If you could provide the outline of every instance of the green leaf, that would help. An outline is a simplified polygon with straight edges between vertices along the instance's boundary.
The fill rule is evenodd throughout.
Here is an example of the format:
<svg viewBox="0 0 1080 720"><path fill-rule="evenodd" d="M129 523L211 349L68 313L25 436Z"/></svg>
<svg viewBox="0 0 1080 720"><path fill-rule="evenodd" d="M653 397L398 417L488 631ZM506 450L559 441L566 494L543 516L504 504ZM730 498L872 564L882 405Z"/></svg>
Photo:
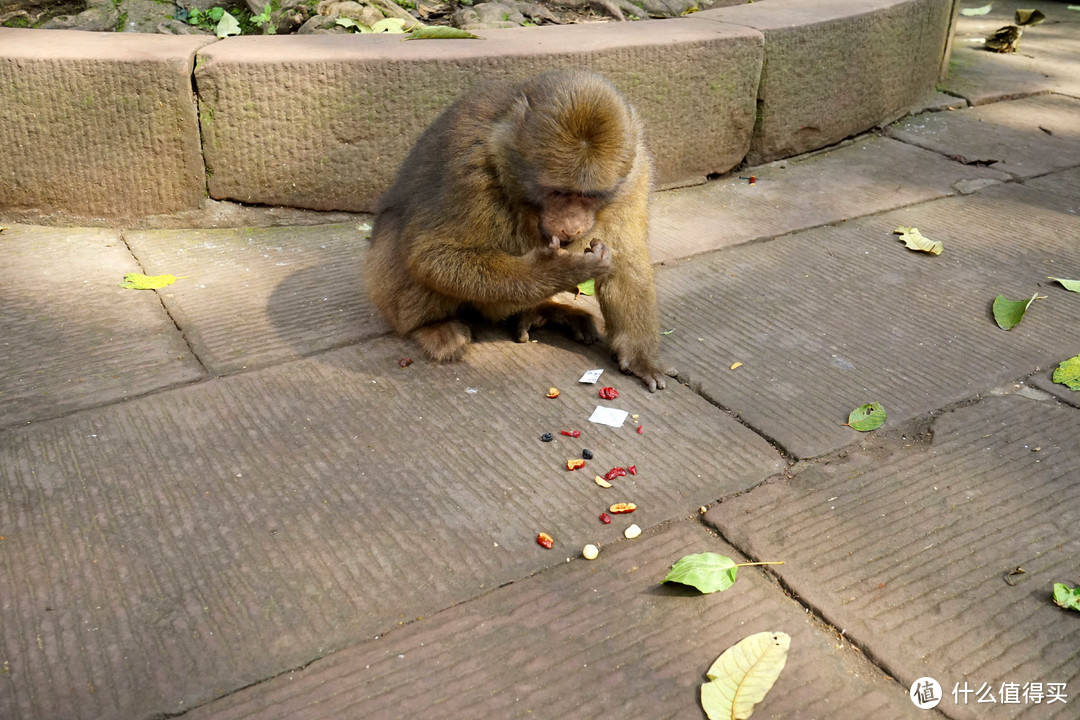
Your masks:
<svg viewBox="0 0 1080 720"><path fill-rule="evenodd" d="M979 16L988 14L992 8L992 4L988 4L984 6L976 8L967 8L960 10L960 14L966 16Z"/></svg>
<svg viewBox="0 0 1080 720"><path fill-rule="evenodd" d="M241 34L241 29L238 20L227 12L224 11L215 29L215 35L220 39L233 35L237 35Z"/></svg>
<svg viewBox="0 0 1080 720"><path fill-rule="evenodd" d="M578 293L591 296L595 294L595 280L591 278L577 285Z"/></svg>
<svg viewBox="0 0 1080 720"><path fill-rule="evenodd" d="M125 289L156 289L168 286L174 283L178 278L171 274L167 274L154 276L150 276L139 273L127 273L124 277L124 282L118 286Z"/></svg>
<svg viewBox="0 0 1080 720"><path fill-rule="evenodd" d="M709 720L744 720L750 717L756 704L762 701L772 687L785 665L791 639L785 632L761 632L747 637L724 651L707 671L708 682L701 685L701 702Z"/></svg>
<svg viewBox="0 0 1080 720"><path fill-rule="evenodd" d="M458 28L446 26L421 26L412 29L406 40L427 39L479 39L479 37L465 30Z"/></svg>
<svg viewBox="0 0 1080 720"><path fill-rule="evenodd" d="M371 27L372 33L390 33L397 34L405 32L405 20L400 18L385 18L374 23Z"/></svg>
<svg viewBox="0 0 1080 720"><path fill-rule="evenodd" d="M1070 588L1066 585L1061 583L1055 583L1053 592L1054 602L1062 608L1080 611L1080 587L1074 588Z"/></svg>
<svg viewBox="0 0 1080 720"><path fill-rule="evenodd" d="M351 18L343 17L338 17L335 21L337 25L348 28L352 28L356 33L369 33L373 32L372 28L357 21Z"/></svg>
<svg viewBox="0 0 1080 720"><path fill-rule="evenodd" d="M1051 277L1047 278L1058 282L1069 291L1080 293L1080 280L1066 279Z"/></svg>
<svg viewBox="0 0 1080 720"><path fill-rule="evenodd" d="M850 427L861 432L865 432L873 430L879 427L885 422L887 415L885 410L881 404L877 402L873 402L861 406L850 412L847 424Z"/></svg>
<svg viewBox="0 0 1080 720"><path fill-rule="evenodd" d="M1063 384L1075 391L1080 391L1080 354L1060 363L1053 375L1053 382Z"/></svg>
<svg viewBox="0 0 1080 720"><path fill-rule="evenodd" d="M902 226L894 230L894 234L900 235L900 239L905 243L906 247L913 250L917 250L929 253L933 255L940 255L943 250L943 244L939 241L932 241L924 237L916 227L910 227Z"/></svg>
<svg viewBox="0 0 1080 720"><path fill-rule="evenodd" d="M1036 299L1045 299L1036 293L1031 299L1014 301L1006 299L1003 295L999 295L994 301L992 310L995 321L1000 328L1009 330L1019 324L1031 303Z"/></svg>
<svg viewBox="0 0 1080 720"><path fill-rule="evenodd" d="M706 552L685 556L676 562L665 578L663 582L675 582L695 587L703 593L708 594L730 588L736 582L737 564L727 556Z"/></svg>

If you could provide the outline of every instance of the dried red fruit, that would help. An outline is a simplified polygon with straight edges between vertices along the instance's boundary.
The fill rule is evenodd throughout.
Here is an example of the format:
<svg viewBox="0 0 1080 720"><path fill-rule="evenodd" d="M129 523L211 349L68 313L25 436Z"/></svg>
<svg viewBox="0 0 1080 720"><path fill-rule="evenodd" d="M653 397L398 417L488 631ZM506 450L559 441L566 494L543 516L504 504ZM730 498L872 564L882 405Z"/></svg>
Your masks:
<svg viewBox="0 0 1080 720"><path fill-rule="evenodd" d="M626 476L627 472L624 468L620 467L615 467L610 470L604 475L604 479L609 480L609 481L617 477Z"/></svg>
<svg viewBox="0 0 1080 720"><path fill-rule="evenodd" d="M633 513L637 508L636 503L617 503L609 506L609 512L616 514Z"/></svg>
<svg viewBox="0 0 1080 720"><path fill-rule="evenodd" d="M609 400L616 399L619 395L618 391L612 387L605 387L600 389L599 394L601 398Z"/></svg>
<svg viewBox="0 0 1080 720"><path fill-rule="evenodd" d="M628 472L632 475L636 475L636 465L631 465L627 467Z"/></svg>
<svg viewBox="0 0 1080 720"><path fill-rule="evenodd" d="M398 363L401 368L409 367L414 361L410 358L406 357L399 360Z"/></svg>
<svg viewBox="0 0 1080 720"><path fill-rule="evenodd" d="M553 546L553 538L548 534L544 532L539 532L537 538L537 543L543 547L550 550Z"/></svg>
<svg viewBox="0 0 1080 720"><path fill-rule="evenodd" d="M605 524L610 524L612 520L610 516L606 513L602 512L599 517L600 521Z"/></svg>
<svg viewBox="0 0 1080 720"><path fill-rule="evenodd" d="M643 426L638 425L637 430L636 430L638 434L643 434Z"/></svg>
<svg viewBox="0 0 1080 720"><path fill-rule="evenodd" d="M547 393L546 392L546 397L551 398L557 398L560 393L558 389L554 387L550 387Z"/></svg>
<svg viewBox="0 0 1080 720"><path fill-rule="evenodd" d="M585 466L586 461L582 459L570 459L566 461L566 466L568 471L572 471L580 468Z"/></svg>
<svg viewBox="0 0 1080 720"><path fill-rule="evenodd" d="M571 437L576 438L580 437L580 431L574 430L568 431L564 430L560 431L562 435Z"/></svg>

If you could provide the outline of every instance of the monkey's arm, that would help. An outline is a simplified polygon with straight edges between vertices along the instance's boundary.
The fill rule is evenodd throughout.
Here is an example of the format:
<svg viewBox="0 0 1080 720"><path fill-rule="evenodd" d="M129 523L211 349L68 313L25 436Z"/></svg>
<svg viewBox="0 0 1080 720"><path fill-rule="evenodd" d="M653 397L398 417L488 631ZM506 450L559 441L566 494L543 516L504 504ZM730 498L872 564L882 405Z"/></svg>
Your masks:
<svg viewBox="0 0 1080 720"><path fill-rule="evenodd" d="M591 278L605 277L611 266L610 254L602 244L589 248L583 253L573 253L550 248L536 249L522 256L516 256L494 249L482 249L452 242L430 244L423 253L414 253L409 262L410 273L429 289L461 301L506 306L507 314L537 304L559 292L569 290L579 283Z"/></svg>

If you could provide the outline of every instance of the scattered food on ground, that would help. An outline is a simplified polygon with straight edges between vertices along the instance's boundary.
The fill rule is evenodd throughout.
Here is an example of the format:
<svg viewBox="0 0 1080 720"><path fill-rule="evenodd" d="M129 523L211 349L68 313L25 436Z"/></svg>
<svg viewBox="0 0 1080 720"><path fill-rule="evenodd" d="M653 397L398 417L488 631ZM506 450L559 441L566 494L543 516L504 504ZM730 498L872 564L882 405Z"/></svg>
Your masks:
<svg viewBox="0 0 1080 720"><path fill-rule="evenodd" d="M591 460L594 456L593 452L587 449L583 449L581 455L584 460Z"/></svg>
<svg viewBox="0 0 1080 720"><path fill-rule="evenodd" d="M604 399L611 400L615 399L619 397L619 393L615 388L611 387L603 387L599 392L599 396Z"/></svg>
<svg viewBox="0 0 1080 720"><path fill-rule="evenodd" d="M609 512L613 514L625 514L634 512L637 508L635 503L624 502L622 503L615 503L609 507Z"/></svg>
<svg viewBox="0 0 1080 720"><path fill-rule="evenodd" d="M550 387L546 394L546 397L551 398L556 398L560 395L560 391L555 387Z"/></svg>
<svg viewBox="0 0 1080 720"><path fill-rule="evenodd" d="M553 441L553 437L552 433L548 432L543 434L539 437L542 442L549 443Z"/></svg>
<svg viewBox="0 0 1080 720"><path fill-rule="evenodd" d="M636 524L632 524L624 530L624 536L628 539L632 539L636 538L641 535L642 531L640 527Z"/></svg>
<svg viewBox="0 0 1080 720"><path fill-rule="evenodd" d="M399 367L406 368L413 364L413 360L408 357L403 357L398 362Z"/></svg>
<svg viewBox="0 0 1080 720"><path fill-rule="evenodd" d="M595 560L599 553L599 550L597 546L592 544L588 544L584 546L582 553L583 557L588 560Z"/></svg>
<svg viewBox="0 0 1080 720"><path fill-rule="evenodd" d="M594 477L594 481L600 486L604 488L610 488L614 486L611 483L598 475Z"/></svg>
<svg viewBox="0 0 1080 720"><path fill-rule="evenodd" d="M553 537L545 532L540 532L537 536L537 543L543 547L550 550L553 546Z"/></svg>
<svg viewBox="0 0 1080 720"><path fill-rule="evenodd" d="M570 459L566 461L566 466L568 471L573 471L581 468L586 465L586 461L582 459Z"/></svg>
<svg viewBox="0 0 1080 720"><path fill-rule="evenodd" d="M600 521L604 524L610 524L612 521L611 517L606 513L602 512L599 516Z"/></svg>

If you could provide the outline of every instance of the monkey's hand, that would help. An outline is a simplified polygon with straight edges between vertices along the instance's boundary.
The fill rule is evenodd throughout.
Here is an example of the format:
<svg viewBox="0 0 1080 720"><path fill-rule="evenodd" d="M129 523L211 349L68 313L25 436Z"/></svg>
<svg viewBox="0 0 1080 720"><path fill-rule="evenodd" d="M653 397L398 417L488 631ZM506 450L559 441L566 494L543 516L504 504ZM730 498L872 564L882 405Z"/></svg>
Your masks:
<svg viewBox="0 0 1080 720"><path fill-rule="evenodd" d="M642 356L631 357L625 356L616 356L620 369L624 374L631 374L639 377L652 392L665 388L667 375L673 377L677 374L677 370L673 368L662 369L650 358Z"/></svg>
<svg viewBox="0 0 1080 720"><path fill-rule="evenodd" d="M610 249L603 243L596 239L580 254L560 248L558 238L553 237L550 243L544 248L533 250L528 256L540 275L550 278L557 286L555 291L573 291L576 285L590 279L603 280L612 273L613 263Z"/></svg>

